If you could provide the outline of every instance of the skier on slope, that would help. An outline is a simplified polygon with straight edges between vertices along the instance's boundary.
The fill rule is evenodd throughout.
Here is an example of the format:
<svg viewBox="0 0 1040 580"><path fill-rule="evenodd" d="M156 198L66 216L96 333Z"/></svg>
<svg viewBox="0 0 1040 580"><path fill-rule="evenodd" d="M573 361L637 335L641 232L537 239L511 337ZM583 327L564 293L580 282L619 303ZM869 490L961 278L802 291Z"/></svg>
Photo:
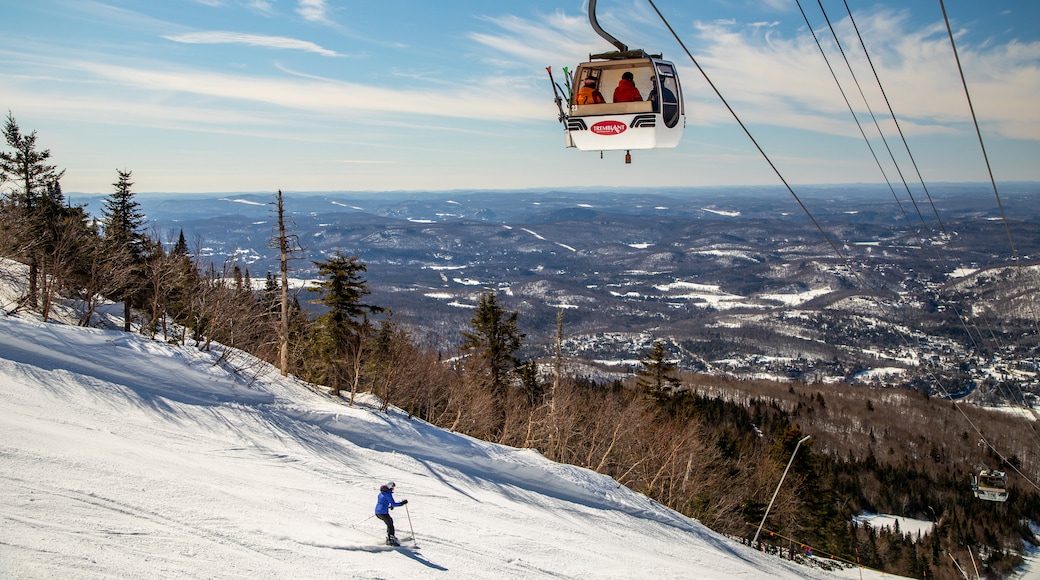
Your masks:
<svg viewBox="0 0 1040 580"><path fill-rule="evenodd" d="M393 520L389 513L394 507L399 507L408 503L407 498L397 503L393 497L393 491L395 488L395 483L391 481L380 487L380 491L375 509L375 516L384 522L387 528L387 545L395 546L399 546L400 544L395 535L395 529Z"/></svg>

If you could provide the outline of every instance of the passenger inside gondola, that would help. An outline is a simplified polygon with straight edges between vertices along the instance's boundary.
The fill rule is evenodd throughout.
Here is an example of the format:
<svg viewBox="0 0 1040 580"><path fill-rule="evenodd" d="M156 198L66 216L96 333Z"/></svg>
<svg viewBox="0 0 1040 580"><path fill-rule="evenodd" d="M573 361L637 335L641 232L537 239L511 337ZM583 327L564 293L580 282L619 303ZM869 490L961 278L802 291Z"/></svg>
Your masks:
<svg viewBox="0 0 1040 580"><path fill-rule="evenodd" d="M598 104L605 103L605 99L598 89L596 79L591 77L585 79L582 86L578 91L574 102L579 105L594 104Z"/></svg>
<svg viewBox="0 0 1040 580"><path fill-rule="evenodd" d="M656 112L661 112L667 126L674 126L677 121L679 114L679 103L675 96L674 92L669 89L667 85L658 87L657 77L651 77L652 88L648 98L653 104L653 110Z"/></svg>
<svg viewBox="0 0 1040 580"><path fill-rule="evenodd" d="M642 96L634 81L634 74L630 71L624 72L615 89L613 95L613 102L617 103L624 102L642 101Z"/></svg>

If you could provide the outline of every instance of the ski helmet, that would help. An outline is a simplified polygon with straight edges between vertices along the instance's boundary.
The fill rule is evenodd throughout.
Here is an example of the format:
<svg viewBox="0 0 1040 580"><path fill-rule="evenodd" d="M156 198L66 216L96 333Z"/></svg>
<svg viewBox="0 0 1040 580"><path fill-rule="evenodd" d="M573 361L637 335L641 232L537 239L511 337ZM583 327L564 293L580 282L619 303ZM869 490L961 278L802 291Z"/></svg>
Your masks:
<svg viewBox="0 0 1040 580"><path fill-rule="evenodd" d="M389 481L391 482L386 483L385 487L391 490L395 489L395 485L396 485L393 481Z"/></svg>

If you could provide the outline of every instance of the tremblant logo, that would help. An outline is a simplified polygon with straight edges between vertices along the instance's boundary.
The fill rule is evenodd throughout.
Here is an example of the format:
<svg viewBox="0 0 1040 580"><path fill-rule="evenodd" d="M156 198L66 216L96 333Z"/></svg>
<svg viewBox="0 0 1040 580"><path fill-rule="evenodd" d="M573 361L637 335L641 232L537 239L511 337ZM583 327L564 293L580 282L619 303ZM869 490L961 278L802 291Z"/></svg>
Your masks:
<svg viewBox="0 0 1040 580"><path fill-rule="evenodd" d="M601 135L613 135L623 133L627 128L626 124L618 121L602 121L592 125L590 129L593 133Z"/></svg>

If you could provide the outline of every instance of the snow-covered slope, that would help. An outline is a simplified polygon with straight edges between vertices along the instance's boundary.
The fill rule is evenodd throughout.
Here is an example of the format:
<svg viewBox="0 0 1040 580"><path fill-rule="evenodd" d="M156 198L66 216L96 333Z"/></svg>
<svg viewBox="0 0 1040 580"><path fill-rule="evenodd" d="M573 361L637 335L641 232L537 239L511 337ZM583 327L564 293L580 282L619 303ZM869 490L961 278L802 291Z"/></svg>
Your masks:
<svg viewBox="0 0 1040 580"><path fill-rule="evenodd" d="M21 578L583 578L834 578L831 574L771 558L716 534L597 473L548 461L535 452L494 445L432 427L395 411L379 413L370 398L353 408L312 391L241 355L232 366L218 361L218 355L152 341L138 335L36 322L0 315L0 577ZM382 546L383 524L371 516L380 483L397 481L396 498L411 501L393 512L401 537L414 530L420 550Z"/></svg>

